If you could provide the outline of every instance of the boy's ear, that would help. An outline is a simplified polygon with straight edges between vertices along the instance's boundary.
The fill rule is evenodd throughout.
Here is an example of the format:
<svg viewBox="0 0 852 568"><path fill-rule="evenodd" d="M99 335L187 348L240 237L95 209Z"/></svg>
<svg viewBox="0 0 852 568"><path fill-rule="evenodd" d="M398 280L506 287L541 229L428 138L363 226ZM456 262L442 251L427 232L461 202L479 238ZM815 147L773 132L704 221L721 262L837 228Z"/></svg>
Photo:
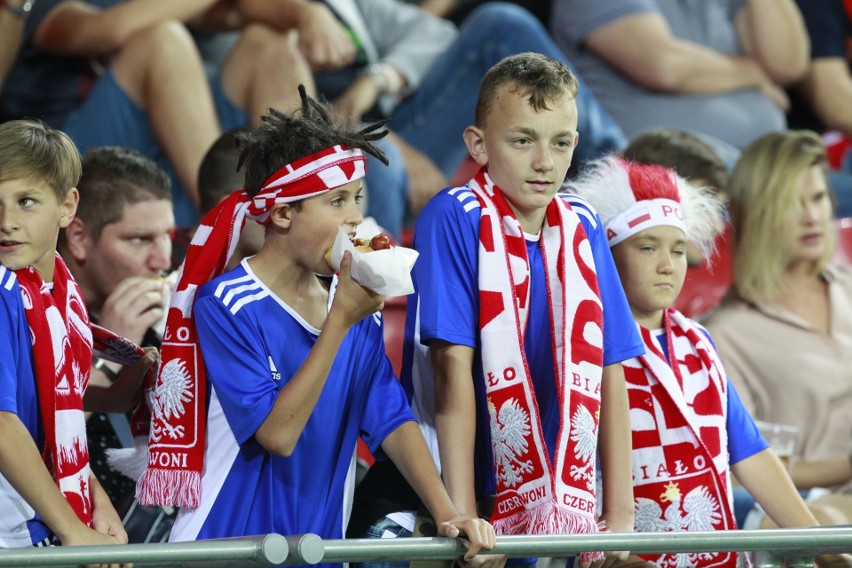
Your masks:
<svg viewBox="0 0 852 568"><path fill-rule="evenodd" d="M293 215L296 210L291 204L285 203L283 204L278 204L274 206L270 214L270 222L276 226L285 229L289 229L292 223L292 219Z"/></svg>
<svg viewBox="0 0 852 568"><path fill-rule="evenodd" d="M71 255L78 263L84 262L88 255L88 252L92 245L92 236L85 223L81 218L74 217L65 229L65 241Z"/></svg>
<svg viewBox="0 0 852 568"><path fill-rule="evenodd" d="M470 155L478 165L482 166L487 165L488 161L487 150L485 142L484 133L481 129L475 126L468 126L463 133L463 138Z"/></svg>
<svg viewBox="0 0 852 568"><path fill-rule="evenodd" d="M79 201L79 194L76 187L72 187L67 191L64 199L60 204L62 211L59 221L60 225L60 228L66 228L75 217L77 208Z"/></svg>

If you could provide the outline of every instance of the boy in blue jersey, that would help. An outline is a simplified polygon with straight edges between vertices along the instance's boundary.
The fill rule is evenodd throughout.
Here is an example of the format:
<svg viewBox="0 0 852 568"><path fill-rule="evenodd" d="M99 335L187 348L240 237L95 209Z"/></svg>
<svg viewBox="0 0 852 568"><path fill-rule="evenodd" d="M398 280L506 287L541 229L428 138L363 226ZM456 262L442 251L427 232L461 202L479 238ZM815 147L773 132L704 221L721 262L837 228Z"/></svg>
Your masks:
<svg viewBox="0 0 852 568"><path fill-rule="evenodd" d="M592 203L603 222L616 266L646 349L645 355L624 362L631 416L636 530L641 532L735 530L730 472L747 487L779 525L789 527L815 526L817 522L796 491L780 460L765 442L726 375L707 330L671 307L685 282L687 242L697 247L705 258L712 252L714 239L721 228L721 205L714 192L691 185L673 171L661 166L633 164L614 157L601 162L567 188ZM737 566L736 552L641 555L660 566Z"/></svg>
<svg viewBox="0 0 852 568"><path fill-rule="evenodd" d="M74 144L65 134L36 122L23 120L0 124L0 527L0 549L50 544L56 538L64 545L126 544L128 538L112 505L89 467L82 403L92 359L92 335L79 289L56 251L58 231L73 220L79 198L75 186L80 176L80 159Z"/></svg>
<svg viewBox="0 0 852 568"><path fill-rule="evenodd" d="M467 558L494 545L494 531L486 521L459 516L428 457L428 450L384 351L381 315L383 297L358 284L350 276L351 256L346 255L336 278L325 257L341 228L352 237L362 220L359 205L365 168L363 151L384 159L372 142L385 135L375 125L359 131L331 116L326 106L310 99L301 88L302 111L288 116L273 110L263 120L263 125L240 135L246 189L235 193L206 215L191 244L173 298L163 344L163 366L155 390L148 469L140 483L140 501L181 505L170 539L176 541L271 533L290 534L314 533L324 538L342 538L348 515L344 510L357 438L363 437L374 452L380 449L396 462L440 522L440 534L453 537L465 534L470 542ZM264 242L259 252L228 272L207 282L225 264L245 215L265 226ZM198 366L184 354L199 345L204 364ZM206 371L210 397L203 392Z"/></svg>
<svg viewBox="0 0 852 568"><path fill-rule="evenodd" d="M475 124L463 133L470 154L483 169L465 186L443 190L422 211L415 230L415 248L421 253L413 272L416 294L409 302L403 380L453 501L464 514L477 514L477 500L500 534L564 534L597 532L599 520L618 533L633 531L631 480L626 467L630 454L626 393L620 363L643 352L596 213L582 199L557 196L578 142L577 81L565 65L539 54L525 53L503 59L486 73L480 88ZM398 478L392 468L381 462L373 466L356 498L357 532L392 511L368 532L410 534L414 515L398 512L419 506L403 489L390 499L378 500ZM595 468L598 451L603 467L604 513L596 517ZM604 562L603 555L588 554L583 562ZM488 563L498 565L506 560L493 557ZM622 559L626 552L610 553Z"/></svg>

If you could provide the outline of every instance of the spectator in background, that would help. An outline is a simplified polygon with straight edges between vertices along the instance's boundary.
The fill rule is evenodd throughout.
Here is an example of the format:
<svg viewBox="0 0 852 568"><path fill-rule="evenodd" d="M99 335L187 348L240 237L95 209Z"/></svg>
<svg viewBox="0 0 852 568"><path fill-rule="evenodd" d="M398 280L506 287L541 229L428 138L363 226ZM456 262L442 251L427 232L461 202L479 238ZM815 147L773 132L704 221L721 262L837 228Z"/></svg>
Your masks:
<svg viewBox="0 0 852 568"><path fill-rule="evenodd" d="M803 79L797 84L793 100L804 104L794 104L790 118L791 126L810 129L819 132L828 129L837 130L848 136L852 136L852 77L850 73L849 42L852 38L852 15L848 4L837 0L796 0L803 17L811 42L810 61ZM797 94L802 99L797 101Z"/></svg>
<svg viewBox="0 0 852 568"><path fill-rule="evenodd" d="M243 188L245 181L245 173L240 169L239 158L240 152L237 146L238 138L246 130L239 130L231 132L224 132L209 149L203 158L199 171L199 185L201 193L201 208L202 216L206 214L232 193ZM264 230L262 226L252 219L246 219L235 249L226 266L228 270L235 267L245 258L256 254L263 244Z"/></svg>
<svg viewBox="0 0 852 568"><path fill-rule="evenodd" d="M417 4L423 9L437 16L448 19L459 26L469 14L480 5L491 0L406 0L407 2ZM546 27L550 16L551 0L509 0L515 4L520 5L536 17Z"/></svg>
<svg viewBox="0 0 852 568"><path fill-rule="evenodd" d="M300 67L302 59L291 57L297 50L295 35L284 34L267 26L248 25L218 73L208 81L196 48L183 23L193 18L223 23L212 10L216 0L93 0L89 3L69 0L41 0L34 5L25 25L22 50L9 75L0 100L2 113L10 117L37 116L69 133L80 149L97 146L114 145L136 148L172 174L177 221L180 226L191 226L197 218L198 194L196 175L203 154L222 130L256 122L268 106L289 107L298 82L310 79L308 68Z"/></svg>
<svg viewBox="0 0 852 568"><path fill-rule="evenodd" d="M825 151L819 136L809 130L767 134L745 149L733 173L729 191L729 209L735 237L733 286L731 296L707 322L721 357L746 406L756 419L798 427L798 438L790 473L798 489L832 488L836 491L818 502L843 510L848 524L852 518L849 493L852 488L852 359L852 268L831 263L836 238L829 187L827 183Z"/></svg>
<svg viewBox="0 0 852 568"><path fill-rule="evenodd" d="M3 84L9 70L14 62L19 50L24 27L24 22L32 8L33 4L31 0L5 0L0 7L0 92L2 92ZM4 118L0 111L0 123Z"/></svg>
<svg viewBox="0 0 852 568"><path fill-rule="evenodd" d="M390 160L389 168L370 157L366 182L369 195L368 214L393 235L399 237L407 210L417 213L430 197L442 188L468 154L461 137L465 127L473 122L475 102L480 80L490 66L506 56L522 52L538 52L566 63L565 58L549 37L545 28L529 12L518 6L492 1L478 7L465 21L458 31L449 23L399 0L335 0L329 3L356 39L359 48L353 63L335 71L314 74L318 93L331 100L338 111L354 118L390 118L391 141L380 144ZM597 103L589 90L581 85L577 100L580 116L579 132L583 139L575 157L581 161L621 148L626 141L621 131Z"/></svg>
<svg viewBox="0 0 852 568"><path fill-rule="evenodd" d="M852 144L852 76L850 69L849 43L852 39L852 4L835 0L797 0L810 36L812 45L809 65L804 77L790 92L792 104L789 118L790 128L804 128L824 133L833 131L835 135L825 138L836 146L836 157L832 165L835 170L828 173L837 198L836 213L838 217L852 217L852 153L848 152Z"/></svg>
<svg viewBox="0 0 852 568"><path fill-rule="evenodd" d="M805 73L809 43L802 19L793 0L558 0L554 0L550 24L555 39L606 109L629 137L651 128L670 127L710 136L726 163L735 161L736 151L764 133L785 128L784 114L790 102L781 87L799 79Z"/></svg>
<svg viewBox="0 0 852 568"><path fill-rule="evenodd" d="M621 155L625 159L636 163L661 165L673 169L692 184L708 188L718 194L724 194L730 179L730 173L724 162L715 152L711 146L698 137L686 131L664 128L645 132L631 138L627 146L622 150Z"/></svg>
<svg viewBox="0 0 852 568"><path fill-rule="evenodd" d="M161 277L170 266L171 243L170 234L174 227L169 176L153 162L135 150L117 147L103 147L90 150L83 158L81 178L78 187L81 198L75 217L61 235L59 249L78 283L92 321L140 345L160 348L162 329L156 325L163 320L169 294ZM135 446L127 414L139 400L138 390L131 393L123 408L91 414L87 422L92 470L124 520L130 542L160 541L167 535L173 518L161 509L144 510L135 505L135 480L112 470L107 463L107 449ZM107 387L117 380L122 367L116 363L95 359L89 384Z"/></svg>

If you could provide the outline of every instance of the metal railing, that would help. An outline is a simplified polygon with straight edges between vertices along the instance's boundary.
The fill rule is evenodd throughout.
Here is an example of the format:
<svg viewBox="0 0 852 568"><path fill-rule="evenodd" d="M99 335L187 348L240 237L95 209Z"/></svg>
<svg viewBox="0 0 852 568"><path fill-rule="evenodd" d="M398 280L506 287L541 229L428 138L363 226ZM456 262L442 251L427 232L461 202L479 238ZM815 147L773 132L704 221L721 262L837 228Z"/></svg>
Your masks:
<svg viewBox="0 0 852 568"><path fill-rule="evenodd" d="M0 551L0 567L46 567L57 568L104 563L132 563L137 567L182 567L215 568L399 560L433 560L458 558L467 551L459 540L444 538L366 539L324 540L312 534L285 537L275 534L261 536L166 544L137 544L118 546L92 546L7 550ZM573 556L586 551L630 550L634 553L662 553L745 551L771 551L774 555L809 559L818 554L852 552L852 526L799 529L666 533L645 533L555 536L500 536L493 552L515 557Z"/></svg>

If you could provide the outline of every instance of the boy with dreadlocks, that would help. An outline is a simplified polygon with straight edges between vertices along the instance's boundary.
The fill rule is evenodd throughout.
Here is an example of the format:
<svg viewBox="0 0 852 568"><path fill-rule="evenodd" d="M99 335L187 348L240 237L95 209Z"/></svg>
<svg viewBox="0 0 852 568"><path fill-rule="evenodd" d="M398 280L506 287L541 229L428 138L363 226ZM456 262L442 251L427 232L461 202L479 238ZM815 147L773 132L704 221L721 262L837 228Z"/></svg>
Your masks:
<svg viewBox="0 0 852 568"><path fill-rule="evenodd" d="M460 517L446 493L384 350L381 317L383 297L359 285L350 276L351 256L347 254L336 277L324 257L342 227L351 236L363 218L358 208L365 171L364 152L386 159L373 143L386 133L376 124L359 131L331 116L326 106L313 100L300 88L302 111L287 116L271 109L260 127L240 135L246 175L245 190L236 192L206 215L189 248L170 309L164 341L162 370L153 388L148 470L140 481L140 501L181 506L170 539L177 541L269 533L292 534L315 533L324 538L341 538L346 521L344 506L347 478L359 434L375 452L381 449L403 470L441 524L441 534L454 537L464 532L472 543L467 555L471 559L480 548L494 546L494 529L482 520ZM228 259L246 216L265 225L264 243L257 255L242 261L238 267L216 278Z"/></svg>

